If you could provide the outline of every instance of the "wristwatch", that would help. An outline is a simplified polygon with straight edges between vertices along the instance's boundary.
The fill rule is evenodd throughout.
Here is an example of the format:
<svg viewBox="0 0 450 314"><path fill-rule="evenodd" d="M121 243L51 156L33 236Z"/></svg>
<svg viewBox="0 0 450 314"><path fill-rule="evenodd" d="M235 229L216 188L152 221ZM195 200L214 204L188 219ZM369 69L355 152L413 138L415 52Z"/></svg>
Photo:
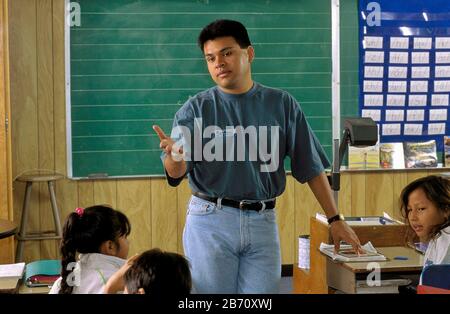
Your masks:
<svg viewBox="0 0 450 314"><path fill-rule="evenodd" d="M345 220L344 216L342 214L338 214L336 215L331 217L327 220L328 222L328 224L330 224L336 221L343 220Z"/></svg>

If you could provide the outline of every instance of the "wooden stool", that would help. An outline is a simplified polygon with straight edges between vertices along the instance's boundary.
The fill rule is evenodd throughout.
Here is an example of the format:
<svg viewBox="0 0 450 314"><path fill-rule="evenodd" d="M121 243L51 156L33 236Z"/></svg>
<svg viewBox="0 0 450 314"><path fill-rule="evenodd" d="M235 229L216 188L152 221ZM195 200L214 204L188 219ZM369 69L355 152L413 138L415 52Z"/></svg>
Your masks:
<svg viewBox="0 0 450 314"><path fill-rule="evenodd" d="M64 178L64 175L54 174L30 174L26 175L21 175L16 181L25 182L26 186L19 233L17 235L18 242L16 254L16 262L21 262L22 260L24 241L44 240L53 239L62 239L62 231L59 211L57 205L54 187L54 182ZM29 206L33 182L47 182L49 191L53 216L54 219L55 231L35 232L27 234L26 229L28 222L29 210Z"/></svg>

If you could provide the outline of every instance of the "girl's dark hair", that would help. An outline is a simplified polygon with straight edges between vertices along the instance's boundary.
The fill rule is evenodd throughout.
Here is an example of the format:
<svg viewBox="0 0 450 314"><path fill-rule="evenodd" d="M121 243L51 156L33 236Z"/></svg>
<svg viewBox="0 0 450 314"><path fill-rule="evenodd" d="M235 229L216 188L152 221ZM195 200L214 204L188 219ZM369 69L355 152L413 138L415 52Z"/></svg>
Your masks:
<svg viewBox="0 0 450 314"><path fill-rule="evenodd" d="M198 44L203 53L204 43L209 40L213 40L219 37L225 37L230 36L234 38L241 48L246 48L251 45L251 43L246 29L244 25L238 21L230 20L223 20L217 20L211 23L204 27L200 34L198 38Z"/></svg>
<svg viewBox="0 0 450 314"><path fill-rule="evenodd" d="M137 293L140 288L143 288L146 294L169 295L185 295L190 293L192 284L189 264L185 257L176 253L164 252L157 248L146 251L139 255L124 275L124 279L128 292L132 294Z"/></svg>
<svg viewBox="0 0 450 314"><path fill-rule="evenodd" d="M407 242L412 243L417 237L414 231L409 224L408 213L408 203L410 194L417 189L422 189L429 200L435 205L438 210L443 212L448 219L443 223L434 227L430 235L430 239L431 239L440 234L441 230L450 225L450 179L435 175L431 175L426 177L420 178L412 182L405 187L401 193L400 199L401 203L401 212L408 226L406 234L406 238Z"/></svg>
<svg viewBox="0 0 450 314"><path fill-rule="evenodd" d="M59 294L71 294L74 287L67 282L68 275L73 271L73 267L68 267L70 263L76 262L76 253L98 253L102 243L109 240L114 241L119 247L118 238L122 236L128 236L131 230L131 226L127 217L121 212L106 206L93 206L85 209L81 214L74 212L70 213L67 218L63 228L63 236L60 247L60 251L62 256L62 263L61 273L62 279Z"/></svg>

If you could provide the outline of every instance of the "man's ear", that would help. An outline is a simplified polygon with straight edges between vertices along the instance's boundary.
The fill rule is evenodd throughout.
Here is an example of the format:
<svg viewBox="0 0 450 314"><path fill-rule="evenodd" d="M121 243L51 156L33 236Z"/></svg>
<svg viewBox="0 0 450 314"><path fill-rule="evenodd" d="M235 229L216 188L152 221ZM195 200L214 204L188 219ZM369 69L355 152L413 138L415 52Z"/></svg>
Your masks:
<svg viewBox="0 0 450 314"><path fill-rule="evenodd" d="M251 64L255 56L255 52L253 46L251 46L251 45L247 47L248 60Z"/></svg>
<svg viewBox="0 0 450 314"><path fill-rule="evenodd" d="M144 289L143 288L139 288L137 292L137 294L146 294Z"/></svg>

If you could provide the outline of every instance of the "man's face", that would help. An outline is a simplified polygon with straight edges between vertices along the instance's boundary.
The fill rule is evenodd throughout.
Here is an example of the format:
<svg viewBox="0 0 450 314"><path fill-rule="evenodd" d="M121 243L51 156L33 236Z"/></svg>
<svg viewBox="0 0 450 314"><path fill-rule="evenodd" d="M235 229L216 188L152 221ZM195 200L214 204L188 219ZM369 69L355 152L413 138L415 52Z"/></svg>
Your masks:
<svg viewBox="0 0 450 314"><path fill-rule="evenodd" d="M205 42L203 49L209 72L212 78L219 87L224 91L228 93L238 94L246 92L251 88L253 83L251 79L250 63L252 62L254 55L254 51L252 46L242 49L232 36L226 37L219 37L213 40L209 40Z"/></svg>

